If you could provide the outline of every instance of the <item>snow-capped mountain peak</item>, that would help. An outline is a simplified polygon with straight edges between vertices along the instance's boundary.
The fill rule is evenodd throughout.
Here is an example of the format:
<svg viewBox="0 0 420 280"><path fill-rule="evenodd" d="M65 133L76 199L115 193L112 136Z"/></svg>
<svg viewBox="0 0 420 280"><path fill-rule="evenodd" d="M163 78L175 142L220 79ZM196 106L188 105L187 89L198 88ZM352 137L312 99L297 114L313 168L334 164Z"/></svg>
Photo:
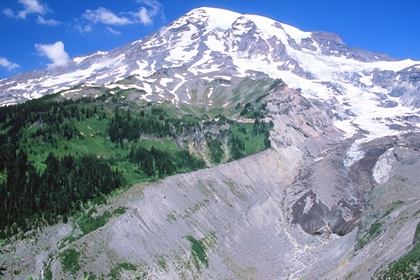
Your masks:
<svg viewBox="0 0 420 280"><path fill-rule="evenodd" d="M346 46L340 36L326 32L305 32L291 26L257 15L245 15L225 10L206 7L195 9L158 31L140 40L106 52L101 51L72 59L73 64L56 70L48 69L24 73L0 81L0 101L3 105L16 103L29 99L69 89L80 84L94 84L111 86L117 81L133 75L137 78L136 89L145 91L144 100L168 99L175 104L199 102L192 98L189 92L197 83L211 93L216 89L208 84L222 77L227 80L237 78L254 77L260 75L274 79L281 79L308 98L317 99L328 107L330 116L335 119L335 124L349 135L353 135L358 129L364 129L373 137L394 133L418 125L418 109L420 105L419 88L420 62L411 60L401 61L380 53L374 53ZM211 106L211 99L206 98L201 101Z"/></svg>

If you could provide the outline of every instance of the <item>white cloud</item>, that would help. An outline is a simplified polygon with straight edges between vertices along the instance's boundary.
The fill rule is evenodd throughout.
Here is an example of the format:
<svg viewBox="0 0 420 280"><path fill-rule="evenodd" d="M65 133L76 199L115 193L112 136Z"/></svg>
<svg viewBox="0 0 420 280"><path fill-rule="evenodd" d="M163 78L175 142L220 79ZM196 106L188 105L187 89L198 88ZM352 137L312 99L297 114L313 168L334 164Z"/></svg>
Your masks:
<svg viewBox="0 0 420 280"><path fill-rule="evenodd" d="M27 14L41 14L41 15L45 14L50 11L48 7L44 4L41 3L37 0L18 0L19 3L23 5L23 10L20 11L16 13L12 10L9 8L5 8L3 11L4 14L9 17L19 19L26 19Z"/></svg>
<svg viewBox="0 0 420 280"><path fill-rule="evenodd" d="M113 29L114 28L108 27L106 27L106 29L110 34L119 35L121 34L121 32Z"/></svg>
<svg viewBox="0 0 420 280"><path fill-rule="evenodd" d="M15 17L13 10L9 8L5 8L3 11L3 13L7 16L11 18Z"/></svg>
<svg viewBox="0 0 420 280"><path fill-rule="evenodd" d="M117 14L103 7L100 7L94 10L86 10L78 20L77 18L74 27L81 33L91 32L94 25L105 25L104 29L106 33L118 35L122 33L114 28L117 26L133 25L135 24L152 25L155 18L159 16L164 20L163 7L157 0L133 0L141 6L137 12L128 11L123 13Z"/></svg>
<svg viewBox="0 0 420 280"><path fill-rule="evenodd" d="M39 51L41 56L44 56L48 58L52 61L52 63L47 65L49 69L58 66L66 66L70 61L68 54L65 52L64 48L64 44L60 41L59 41L53 44L35 44L35 48Z"/></svg>
<svg viewBox="0 0 420 280"><path fill-rule="evenodd" d="M91 30L93 30L91 25L86 25L76 24L75 26L76 30L77 30L81 33L88 33L93 31Z"/></svg>
<svg viewBox="0 0 420 280"><path fill-rule="evenodd" d="M142 23L146 25L149 25L153 23L153 22L150 16L148 11L145 7L141 7L139 11L139 12L134 14L140 21Z"/></svg>
<svg viewBox="0 0 420 280"><path fill-rule="evenodd" d="M153 22L153 18L159 14L160 14L163 19L163 7L158 1L154 0L138 0L137 2L145 5L149 7L148 9L145 7L141 7L139 11L136 13L132 13L142 24L147 25L151 25Z"/></svg>
<svg viewBox="0 0 420 280"><path fill-rule="evenodd" d="M40 24L52 26L56 26L60 24L62 23L59 21L55 21L57 20L51 19L47 20L42 17L43 16L38 16L37 21Z"/></svg>
<svg viewBox="0 0 420 280"><path fill-rule="evenodd" d="M8 71L10 71L16 68L18 68L21 66L15 63L13 63L9 61L5 58L0 57L0 66L5 67L6 67Z"/></svg>
<svg viewBox="0 0 420 280"><path fill-rule="evenodd" d="M125 17L119 17L112 12L106 9L106 8L101 7L95 10L88 10L81 16L84 18L94 23L100 23L110 25L124 25L131 24L134 22L133 21Z"/></svg>

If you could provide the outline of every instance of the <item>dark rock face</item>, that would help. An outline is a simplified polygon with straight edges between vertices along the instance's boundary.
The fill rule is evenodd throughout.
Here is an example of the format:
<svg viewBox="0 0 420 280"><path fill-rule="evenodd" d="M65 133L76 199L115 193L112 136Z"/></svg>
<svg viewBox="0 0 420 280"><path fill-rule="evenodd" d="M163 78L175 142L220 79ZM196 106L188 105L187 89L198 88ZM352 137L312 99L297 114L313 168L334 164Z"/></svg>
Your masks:
<svg viewBox="0 0 420 280"><path fill-rule="evenodd" d="M313 234L332 232L342 235L350 232L358 226L364 210L370 199L372 191L380 184L384 184L396 175L404 177L404 187L410 189L416 185L416 181L413 177L412 168L420 163L418 155L419 145L416 141L418 134L409 132L398 137L383 137L361 145L359 149L365 153L363 157L348 168L342 165L345 157L343 146L338 146L332 149L316 162L308 164L300 173L294 183L290 186L288 191L289 197L285 199L285 206L290 205L289 220L293 223L301 225L306 232ZM389 194L379 191L382 196ZM323 178L328 175L328 179Z"/></svg>
<svg viewBox="0 0 420 280"><path fill-rule="evenodd" d="M398 106L398 103L396 101L388 100L384 102L383 102L379 105L380 107L389 108L393 108Z"/></svg>
<svg viewBox="0 0 420 280"><path fill-rule="evenodd" d="M330 233L335 233L341 235L349 234L357 225L362 211L363 206L353 201L349 201L341 200L338 204L333 206L331 209L318 199L316 195L311 191L309 191L298 200L292 208L293 212L293 218L292 222L301 225L303 230L311 234ZM351 213L351 218L347 218L348 213Z"/></svg>
<svg viewBox="0 0 420 280"><path fill-rule="evenodd" d="M408 90L404 87L398 87L394 88L389 94L391 97L400 97L404 95L404 94L408 92Z"/></svg>
<svg viewBox="0 0 420 280"><path fill-rule="evenodd" d="M254 48L256 42L257 36L259 32L255 23L245 17L239 17L232 25L230 32L226 35L231 38L232 38L233 42L232 46L237 48L240 53L250 49L249 52L250 55L258 50ZM267 52L268 46L263 47ZM245 33L241 31L246 30Z"/></svg>
<svg viewBox="0 0 420 280"><path fill-rule="evenodd" d="M396 61L398 60L387 55L380 53L373 53L356 47L350 48L347 46L339 35L333 33L318 31L312 31L312 38L321 46L322 54L330 56L342 56L364 62L383 61ZM304 43L307 49L307 43L311 41L307 40Z"/></svg>
<svg viewBox="0 0 420 280"><path fill-rule="evenodd" d="M373 78L372 80L373 84L378 85L383 88L390 87L393 85L396 75L396 73L392 71L389 70L381 71L378 70L373 72Z"/></svg>

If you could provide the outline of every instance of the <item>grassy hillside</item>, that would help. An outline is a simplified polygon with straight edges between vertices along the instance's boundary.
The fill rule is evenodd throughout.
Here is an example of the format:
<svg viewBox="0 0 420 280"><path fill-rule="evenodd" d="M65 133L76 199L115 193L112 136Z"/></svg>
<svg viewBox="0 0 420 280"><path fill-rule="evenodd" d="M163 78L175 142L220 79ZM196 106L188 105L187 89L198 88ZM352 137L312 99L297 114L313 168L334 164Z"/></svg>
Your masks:
<svg viewBox="0 0 420 280"><path fill-rule="evenodd" d="M53 223L74 213L81 204L93 199L99 203L106 199L106 195L116 189L126 187L138 182L154 180L178 173L187 172L238 159L271 147L268 139L270 125L260 120L264 115L264 107L260 98L255 102L242 106L239 102L232 113L247 119L247 122L238 122L221 115L214 116L186 113L168 103L158 104L148 103L140 104L127 101L127 90L111 94L105 90L104 94L96 98L85 98L63 99L60 94L48 96L22 104L0 108L0 144L2 151L0 158L0 195L1 215L6 218L0 222L0 237L7 237L32 228L44 223Z"/></svg>

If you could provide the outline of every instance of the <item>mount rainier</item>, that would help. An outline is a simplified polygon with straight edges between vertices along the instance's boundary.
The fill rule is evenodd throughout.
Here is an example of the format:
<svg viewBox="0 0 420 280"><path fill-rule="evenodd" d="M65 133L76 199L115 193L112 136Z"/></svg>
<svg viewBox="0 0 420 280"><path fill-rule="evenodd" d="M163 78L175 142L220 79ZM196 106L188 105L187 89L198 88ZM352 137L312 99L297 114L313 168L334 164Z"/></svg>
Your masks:
<svg viewBox="0 0 420 280"><path fill-rule="evenodd" d="M18 103L33 98L69 89L80 84L112 86L114 82L134 75L137 81L136 87L148 92L143 98L147 100L157 93L163 93L161 99L169 99L175 104L193 102L186 91L191 80L208 82L217 77L253 77L261 75L276 79L281 79L289 86L297 90L305 97L328 103L336 120L335 125L349 133L354 133L355 127L366 130L373 134L386 135L390 133L388 122L391 118L395 124L401 127L410 127L417 118L418 108L420 104L419 90L420 62L408 59L401 61L380 53L373 53L356 48L348 48L338 35L325 32L304 32L291 26L264 17L253 15L243 15L229 11L211 8L200 8L192 11L158 31L142 39L110 51L100 51L85 56L73 58L67 67L41 70L20 74L0 81L0 104L4 105ZM170 72L159 76L159 71Z"/></svg>
<svg viewBox="0 0 420 280"><path fill-rule="evenodd" d="M206 84L217 78L230 77L254 77L263 75L275 79L281 79L289 86L300 92L306 98L317 99L329 106L329 114L336 120L334 124L349 135L353 135L358 128L369 132L369 139L397 133L399 130L410 129L414 126L418 127L418 108L420 104L420 62L408 59L401 61L380 53L373 53L356 48L348 48L338 35L325 32L304 32L291 26L263 17L254 15L243 15L229 11L211 8L200 8L194 10L158 31L142 39L113 50L105 52L101 51L81 57L73 58L67 67L41 70L25 73L0 81L0 104L4 105L18 103L33 98L69 89L80 84L87 86L102 85L113 88L113 83L134 74L137 88L148 93L141 97L146 100L171 100L174 104L194 102L188 92L192 80ZM211 97L204 101L211 105ZM391 127L398 128L395 133Z"/></svg>

